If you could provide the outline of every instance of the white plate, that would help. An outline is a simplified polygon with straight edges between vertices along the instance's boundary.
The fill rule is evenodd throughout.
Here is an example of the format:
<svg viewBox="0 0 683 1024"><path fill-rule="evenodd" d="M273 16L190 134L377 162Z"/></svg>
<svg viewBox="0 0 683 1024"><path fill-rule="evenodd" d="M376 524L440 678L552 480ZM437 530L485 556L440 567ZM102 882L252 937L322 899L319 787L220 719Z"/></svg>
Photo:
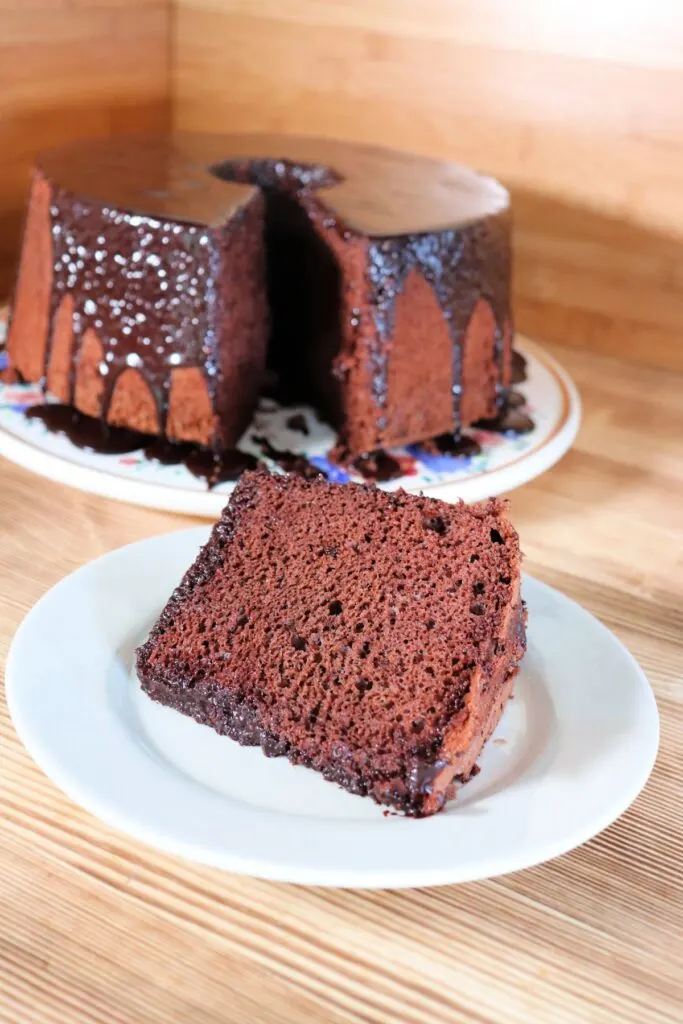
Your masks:
<svg viewBox="0 0 683 1024"><path fill-rule="evenodd" d="M526 435L511 437L484 431L472 432L483 448L481 454L470 458L425 455L410 447L392 451L405 469L405 475L382 486L391 489L401 487L449 500L474 501L510 490L547 471L573 444L580 423L580 401L572 381L553 359L532 343L518 338L518 347L528 358L528 379L521 387L536 428ZM49 479L110 498L180 513L217 518L234 484L223 484L211 491L182 465L165 467L140 451L123 455L103 455L77 448L64 437L49 431L39 420L26 420L23 410L44 400L39 388L30 385L12 386L0 384L0 455ZM265 437L276 449L293 451L310 459L334 481L342 482L349 477L326 457L337 441L336 435L307 407L282 409L273 404L267 409L258 410L239 447L261 458L261 450L251 439L253 434ZM287 421L295 412L303 412L311 432L307 437L287 427Z"/></svg>
<svg viewBox="0 0 683 1024"><path fill-rule="evenodd" d="M423 821L388 815L370 800L348 794L309 769L265 757L258 748L245 748L172 710L156 705L141 692L132 670L134 651L209 532L201 528L156 537L112 552L64 579L35 606L16 634L7 663L6 694L16 730L37 763L74 800L111 825L161 849L233 871L272 879L319 885L366 887L422 886L480 879L531 866L570 850L603 829L628 807L648 778L658 746L658 715L652 692L640 668L616 638L582 608L547 586L527 577L523 588L529 607L529 646L515 694L480 761L481 772L442 813Z"/></svg>

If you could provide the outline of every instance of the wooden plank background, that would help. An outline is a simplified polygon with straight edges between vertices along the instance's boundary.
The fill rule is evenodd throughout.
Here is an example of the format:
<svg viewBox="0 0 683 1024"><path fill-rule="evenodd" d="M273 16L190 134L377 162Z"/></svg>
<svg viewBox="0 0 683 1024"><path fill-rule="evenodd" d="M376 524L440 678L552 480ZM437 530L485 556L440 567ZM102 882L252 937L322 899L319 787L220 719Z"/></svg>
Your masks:
<svg viewBox="0 0 683 1024"><path fill-rule="evenodd" d="M169 42L170 10L166 0L0 0L0 306L11 285L21 229L29 169L36 152L71 138L109 134L113 132L166 126L169 116Z"/></svg>
<svg viewBox="0 0 683 1024"><path fill-rule="evenodd" d="M518 328L531 335L683 369L683 344L678 340L683 309L683 7L678 0L623 0L618 4L593 0L207 0L177 0L174 20L173 117L178 128L270 130L317 133L380 143L458 159L501 177L513 190L516 212Z"/></svg>

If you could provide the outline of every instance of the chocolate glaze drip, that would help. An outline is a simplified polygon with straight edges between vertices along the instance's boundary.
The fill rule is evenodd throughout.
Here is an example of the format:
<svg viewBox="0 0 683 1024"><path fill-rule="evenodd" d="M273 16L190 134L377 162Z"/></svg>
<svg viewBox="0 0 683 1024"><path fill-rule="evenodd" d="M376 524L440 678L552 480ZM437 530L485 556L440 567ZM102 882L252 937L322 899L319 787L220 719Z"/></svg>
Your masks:
<svg viewBox="0 0 683 1024"><path fill-rule="evenodd" d="M326 477L324 471L313 464L303 456L289 451L275 448L267 438L260 436L255 436L251 439L260 447L264 455L277 464L288 473L293 473L306 479L313 479L317 477Z"/></svg>
<svg viewBox="0 0 683 1024"><path fill-rule="evenodd" d="M509 246L505 214L480 221L462 229L400 236L371 241L368 252L368 276L374 291L372 306L378 341L371 354L374 398L380 411L377 423L380 432L386 424L389 346L394 331L396 302L411 271L418 270L433 288L448 325L453 345L453 427L456 432L461 426L460 409L462 385L463 349L467 328L477 302L481 297L490 304L496 323L494 355L498 368L498 389L501 401L504 396L503 381L504 332L511 319L509 299Z"/></svg>
<svg viewBox="0 0 683 1024"><path fill-rule="evenodd" d="M431 794L434 782L437 776L449 763L444 760L437 760L431 763L420 761L413 768L410 773L409 783L418 793Z"/></svg>
<svg viewBox="0 0 683 1024"><path fill-rule="evenodd" d="M107 455L119 455L142 450L147 458L155 460L165 465L184 465L195 476L206 481L210 488L224 482L235 482L244 470L257 468L258 459L252 455L238 450L215 451L188 443L175 443L165 439L123 428L110 426L102 420L86 416L70 406L61 404L36 405L25 412L27 419L39 419L50 431L63 434L76 447Z"/></svg>
<svg viewBox="0 0 683 1024"><path fill-rule="evenodd" d="M215 305L219 255L211 230L202 226L134 214L79 199L55 187L52 200L53 281L50 336L45 356L45 372L49 366L56 314L63 297L70 295L74 304L72 320L73 338L70 357L70 403L74 400L76 372L85 332L91 328L104 349L99 372L104 385L101 416L106 418L118 377L125 369L134 368L144 377L156 404L160 432L165 431L172 368L199 367L204 373L212 403L215 396L218 374L216 333L212 314ZM222 231L230 231L235 224L233 219Z"/></svg>
<svg viewBox="0 0 683 1024"><path fill-rule="evenodd" d="M517 350L513 350L512 355L511 378L511 385L522 383L527 379L527 361L525 356Z"/></svg>
<svg viewBox="0 0 683 1024"><path fill-rule="evenodd" d="M124 454L144 448L151 440L149 435L124 428L110 426L102 420L86 416L69 405L59 404L41 404L29 408L25 413L26 418L40 420L50 431L64 435L77 448L90 450L99 454L112 455Z"/></svg>

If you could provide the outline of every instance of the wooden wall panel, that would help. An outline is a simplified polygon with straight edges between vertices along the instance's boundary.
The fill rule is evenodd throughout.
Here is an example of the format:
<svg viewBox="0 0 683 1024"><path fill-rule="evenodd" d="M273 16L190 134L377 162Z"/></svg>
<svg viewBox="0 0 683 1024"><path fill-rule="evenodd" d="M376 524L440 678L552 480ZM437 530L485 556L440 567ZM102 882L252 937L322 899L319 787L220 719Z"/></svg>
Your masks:
<svg viewBox="0 0 683 1024"><path fill-rule="evenodd" d="M10 286L22 222L28 170L36 151L70 138L166 125L169 118L169 5L163 0L0 0L0 302Z"/></svg>
<svg viewBox="0 0 683 1024"><path fill-rule="evenodd" d="M658 364L683 367L683 345L677 338L683 323L683 7L675 0L624 0L620 3L573 0L290 0L176 0L173 75L174 124L179 128L276 130L325 134L392 145L461 160L500 177L512 188L516 206L517 306L519 327L539 337L633 355Z"/></svg>

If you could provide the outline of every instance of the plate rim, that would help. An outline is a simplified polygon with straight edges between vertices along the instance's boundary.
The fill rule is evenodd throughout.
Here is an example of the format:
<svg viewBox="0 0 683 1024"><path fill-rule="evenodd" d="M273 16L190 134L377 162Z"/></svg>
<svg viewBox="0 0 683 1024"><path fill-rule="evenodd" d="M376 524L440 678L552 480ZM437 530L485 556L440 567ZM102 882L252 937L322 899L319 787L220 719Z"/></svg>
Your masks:
<svg viewBox="0 0 683 1024"><path fill-rule="evenodd" d="M383 869L362 867L338 868L299 866L270 857L256 861L252 855L248 860L243 853L203 848L195 839L182 840L157 831L122 808L103 803L88 783L74 778L72 770L41 743L32 730L31 715L19 697L21 671L15 667L33 620L40 615L47 604L58 599L60 589L74 584L74 578L86 571L96 573L107 560L113 566L123 550L132 553L151 544L163 546L182 536L195 547L204 542L210 528L203 526L157 535L111 551L77 569L47 591L24 618L13 639L7 659L5 676L6 700L16 733L37 766L75 803L111 827L151 847L195 862L228 870L237 874L290 883L347 888L406 888L459 883L484 879L535 866L580 846L612 823L632 804L647 782L657 757L660 731L659 714L654 693L640 665L617 636L603 623L571 598L542 581L526 575L526 585L539 588L591 620L592 626L606 635L628 661L637 679L643 713L639 726L643 737L643 747L638 757L638 769L616 798L612 797L600 813L588 818L583 828L544 843L535 842L532 855L512 857L504 854L486 858L483 871L472 865L465 872L459 866L421 868L413 866L393 866ZM338 828L352 833L359 822L340 820ZM457 821L438 815L423 822ZM368 823L373 828L382 823L370 821L360 825L361 833ZM423 823L408 819L411 827L423 828ZM274 811L253 809L268 818ZM219 798L229 803L230 797L223 795Z"/></svg>
<svg viewBox="0 0 683 1024"><path fill-rule="evenodd" d="M217 516L229 498L229 492L199 491L120 476L99 468L83 465L48 451L0 426L0 455L22 468L55 483L66 485L82 492L133 505L209 519ZM414 488L404 487L410 493L420 491L425 495L452 502L461 497L468 502L481 500L491 495L511 491L546 472L572 447L580 426L582 410L580 397L576 386L566 370L537 342L517 333L515 340L516 347L536 360L550 373L559 389L562 405L556 423L544 439L503 466L483 470L456 481L443 481ZM493 476L494 488L488 489L487 482Z"/></svg>

